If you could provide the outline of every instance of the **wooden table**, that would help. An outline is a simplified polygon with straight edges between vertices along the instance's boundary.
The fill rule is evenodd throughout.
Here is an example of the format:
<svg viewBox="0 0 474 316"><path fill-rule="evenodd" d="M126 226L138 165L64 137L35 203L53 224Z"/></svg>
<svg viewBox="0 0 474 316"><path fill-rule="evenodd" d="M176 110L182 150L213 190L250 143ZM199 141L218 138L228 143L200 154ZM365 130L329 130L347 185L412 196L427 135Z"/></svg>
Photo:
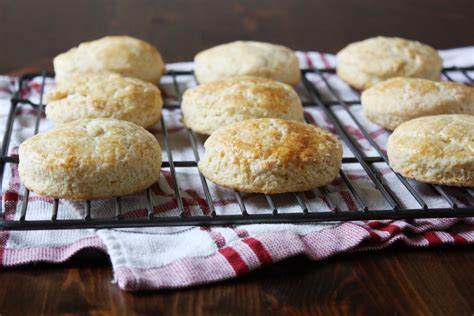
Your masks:
<svg viewBox="0 0 474 316"><path fill-rule="evenodd" d="M429 250L411 249L398 247L383 251L341 255L321 262L313 262L303 258L294 258L254 272L238 279L189 289L146 293L125 293L111 283L112 275L107 257L93 253L84 253L70 262L61 266L41 265L3 270L0 274L0 314L5 315L25 315L70 313L104 315L109 313L127 315L161 314L180 315L192 314L201 315L325 315L336 314L349 315L362 314L383 315L387 314L424 315L472 315L474 308L474 275L472 271L474 264L474 254L472 247L460 248L447 247Z"/></svg>
<svg viewBox="0 0 474 316"><path fill-rule="evenodd" d="M407 314L472 315L474 311L474 247L445 247L434 249L411 249L399 245L383 251L340 255L321 262L313 262L301 257L288 260L260 270L238 279L185 290L133 294L123 292L111 283L112 273L107 256L86 250L67 263L59 266L39 264L33 266L5 269L0 271L0 315L53 315L62 313L143 315L148 314L248 315L269 314L301 315L354 314ZM440 48L474 45L474 6L471 1L412 1L408 0L383 2L375 0L343 1L258 1L218 1L202 0L190 2L179 1L173 2L137 0L104 1L88 0L65 2L61 0L35 1L0 0L0 73L15 73L50 68L52 56L83 41L109 34L131 34L159 45L167 62L189 60L197 51L216 44L237 39L255 39L281 43L296 49L335 52L349 42L380 34L401 36L419 40Z"/></svg>

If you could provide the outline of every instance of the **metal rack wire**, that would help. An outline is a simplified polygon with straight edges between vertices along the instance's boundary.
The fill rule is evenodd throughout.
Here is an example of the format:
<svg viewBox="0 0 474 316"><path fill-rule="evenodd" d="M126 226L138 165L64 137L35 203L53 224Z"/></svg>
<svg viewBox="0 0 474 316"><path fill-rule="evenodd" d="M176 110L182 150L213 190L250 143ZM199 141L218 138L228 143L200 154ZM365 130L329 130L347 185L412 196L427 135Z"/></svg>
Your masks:
<svg viewBox="0 0 474 316"><path fill-rule="evenodd" d="M383 219L405 219L447 217L463 217L474 216L474 205L460 206L451 196L443 186L431 185L437 194L446 201L449 207L430 208L414 186L405 178L395 173L400 182L418 204L419 208L405 208L392 189L384 180L373 165L377 163L388 163L387 155L370 135L364 126L351 111L350 106L361 103L359 99L344 100L330 83L326 76L334 73L335 69L322 69L312 68L302 70L302 83L310 98L310 102L304 102L304 106L320 108L334 127L337 133L355 157L343 158L343 164L359 163L362 168L388 205L390 209L370 209L345 172L341 169L339 176L347 188L356 204L357 211L341 211L331 197L326 186L319 189L330 211L311 212L305 201L303 193L294 193L292 198L301 211L290 213L280 213L272 195L264 195L269 212L253 214L249 214L246 204L238 191L233 192L240 211L238 215L218 215L216 211L207 180L199 173L200 182L209 213L200 215L186 214L183 199L181 194L176 169L181 168L196 168L199 160L198 140L193 131L186 129L192 149L194 161L174 160L170 147L166 120L162 118L160 123L163 133L163 145L167 158L162 167L170 172L174 196L179 214L175 216L156 216L154 212L153 197L150 187L143 194L147 207L147 216L136 218L124 218L121 196L115 198L115 216L108 218L94 218L91 214L91 201L84 201L84 216L80 219L58 219L59 199L53 200L50 220L27 220L29 191L25 187L18 219L6 219L3 204L0 209L0 229L20 230L137 227L195 225L213 225L271 223L289 223ZM4 180L5 168L7 164L18 164L18 156L8 154L14 123L18 109L25 106L32 106L36 112L34 134L38 133L44 108L42 101L46 78L54 76L50 73L43 72L25 75L19 79L8 114L0 157L0 187ZM367 156L361 149L353 135L349 132L334 111L334 106L341 108L350 117L379 156ZM39 75L41 79L40 96L38 103L21 97L21 91L26 84ZM467 82L474 85L474 79L469 73L474 67L453 67L443 69L443 75L450 81L453 73L461 74ZM178 81L179 76L193 76L193 71L171 71L166 75L171 78L179 103L182 93ZM323 100L321 91L307 78L310 73L321 79L326 89L332 97L331 101ZM179 104L164 104L165 109L179 109ZM470 195L474 196L472 189L456 188L465 191Z"/></svg>

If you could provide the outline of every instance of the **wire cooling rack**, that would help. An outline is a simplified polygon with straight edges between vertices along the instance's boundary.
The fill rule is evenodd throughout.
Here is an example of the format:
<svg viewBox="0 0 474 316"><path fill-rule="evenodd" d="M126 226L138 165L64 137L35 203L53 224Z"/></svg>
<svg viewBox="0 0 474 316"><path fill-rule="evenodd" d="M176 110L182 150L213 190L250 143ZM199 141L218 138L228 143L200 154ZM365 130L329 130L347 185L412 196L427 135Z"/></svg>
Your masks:
<svg viewBox="0 0 474 316"><path fill-rule="evenodd" d="M91 214L91 201L83 201L84 215L81 219L62 219L58 217L60 203L58 199L53 200L49 220L30 220L26 218L30 192L25 187L18 215L13 219L6 219L5 211L6 192L2 192L2 203L0 213L0 229L19 230L53 229L104 228L165 226L194 225L221 225L267 223L289 223L383 219L403 219L474 216L474 205L460 205L449 192L453 190L474 196L473 190L468 188L456 188L432 185L433 190L449 207L431 208L410 181L395 173L399 181L416 202L418 207L406 208L374 166L375 163L388 163L387 156L349 107L361 103L358 97L352 100L344 100L327 77L335 73L335 69L325 69L311 68L302 70L302 84L309 100L302 103L307 107L316 107L322 110L343 142L352 153L354 157L343 158L343 164L351 164L358 163L389 206L389 209L371 209L354 184L341 168L339 175L356 203L357 210L349 211L341 211L332 200L325 187L319 189L331 210L315 212L307 206L303 193L293 193L293 200L299 211L290 213L282 213L276 206L273 195L264 195L267 205L266 212L251 214L247 211L246 204L239 191L233 191L240 213L233 215L220 215L216 213L207 180L199 173L200 182L209 214L191 215L186 213L176 174L177 168L196 168L199 160L198 138L191 129L187 131L194 157L193 161L174 160L170 147L166 120L162 118L161 123L163 134L163 145L167 158L163 163L162 169L168 169L171 176L175 199L179 214L175 216L157 216L154 212L153 197L150 187L143 194L147 207L147 216L135 218L126 218L122 213L122 197L115 197L115 215L108 218L94 218ZM26 74L19 79L9 110L1 149L0 166L0 187L4 180L6 164L18 164L18 156L8 154L14 122L18 117L19 108L31 106L36 114L34 134L38 133L44 110L42 101L46 77L54 77L50 72ZM336 105L350 117L378 155L368 156L361 149L351 131L346 128L334 111ZM442 74L449 80L453 80L454 73L464 81L474 85L474 79L470 73L474 71L474 67L453 67L443 69ZM21 90L36 77L41 77L39 102L34 102L30 99L22 98ZM178 83L180 76L193 76L193 71L170 71L165 75L172 83L179 101L183 92ZM332 101L323 100L322 91L307 76L316 76L331 96ZM175 109L180 107L179 103L164 104L164 109ZM359 96L358 92L354 90L354 95Z"/></svg>

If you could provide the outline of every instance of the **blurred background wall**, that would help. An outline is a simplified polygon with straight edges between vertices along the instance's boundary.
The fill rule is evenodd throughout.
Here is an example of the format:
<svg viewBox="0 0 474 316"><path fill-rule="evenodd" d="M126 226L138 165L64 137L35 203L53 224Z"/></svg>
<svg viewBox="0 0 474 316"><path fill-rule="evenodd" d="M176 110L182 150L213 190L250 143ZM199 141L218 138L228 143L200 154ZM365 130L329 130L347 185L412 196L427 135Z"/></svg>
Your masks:
<svg viewBox="0 0 474 316"><path fill-rule="evenodd" d="M350 42L376 35L395 35L419 40L440 48L474 45L474 0L395 0L389 1L367 0L292 0L278 1L197 0L191 1L113 0L0 0L0 73L40 63L48 66L53 56L83 41L95 39L107 34L129 34L149 41L160 48L167 62L189 60L200 50L221 43L239 39L258 40L280 43L299 50L319 50L334 53Z"/></svg>

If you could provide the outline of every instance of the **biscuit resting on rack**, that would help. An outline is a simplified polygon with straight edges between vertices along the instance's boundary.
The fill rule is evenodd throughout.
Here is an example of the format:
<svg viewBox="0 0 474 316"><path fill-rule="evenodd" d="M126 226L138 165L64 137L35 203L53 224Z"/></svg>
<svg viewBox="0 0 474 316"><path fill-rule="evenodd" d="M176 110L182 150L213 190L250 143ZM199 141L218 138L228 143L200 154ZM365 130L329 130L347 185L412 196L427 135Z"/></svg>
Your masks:
<svg viewBox="0 0 474 316"><path fill-rule="evenodd" d="M364 113L369 120L387 129L392 130L404 122L418 117L443 114L465 114L474 115L474 88L455 82L438 82L424 79L414 78L403 78L399 77L384 81L364 91L361 96L361 102L363 107Z"/></svg>
<svg viewBox="0 0 474 316"><path fill-rule="evenodd" d="M54 198L61 198L75 200L85 200L109 198L139 192L146 189L159 179L161 163L161 148L155 137L147 131L141 127L129 122L111 119L83 119L68 123L32 137L23 142L19 148L19 173L21 180L27 188L36 193Z"/></svg>
<svg viewBox="0 0 474 316"><path fill-rule="evenodd" d="M337 75L349 84L357 89L362 90L366 89L384 80L395 77L412 77L423 78L433 80L439 80L440 74L442 67L442 60L434 48L419 42L393 37L383 37L379 36L350 44L337 54Z"/></svg>
<svg viewBox="0 0 474 316"><path fill-rule="evenodd" d="M241 191L271 194L279 193L303 191L326 185L333 181L341 168L342 152L342 146L335 136L327 131L309 124L293 121L266 118L248 120L233 124L222 128L214 132L207 140L204 145L206 151L199 164L199 168L203 175L215 183L224 187Z"/></svg>
<svg viewBox="0 0 474 316"><path fill-rule="evenodd" d="M71 77L66 81L59 82L55 89L45 96L46 110L47 117L56 124L66 123L77 119L94 118L113 118L132 122L146 128L153 126L160 119L163 102L160 91L155 85L135 78L127 77L112 73L102 73L98 74L83 74Z"/></svg>
<svg viewBox="0 0 474 316"><path fill-rule="evenodd" d="M293 88L287 84L269 79L251 76L238 76L215 81L189 89L184 93L181 107L183 112L183 121L186 126L199 133L209 135L221 127L244 120L256 118L278 118L304 122L304 113L300 98Z"/></svg>
<svg viewBox="0 0 474 316"><path fill-rule="evenodd" d="M71 49L55 57L53 61L55 74L58 81L68 80L69 77L83 73L98 72L112 72L121 74L125 76L134 77L154 83L158 83L161 77L165 72L165 66L159 51L152 45L142 40L128 36L107 36L100 39L82 43L78 46Z"/></svg>
<svg viewBox="0 0 474 316"><path fill-rule="evenodd" d="M398 126L389 138L387 149L390 166L397 172L406 177L429 183L473 187L474 183L474 116L469 115L447 114L448 115L428 116L414 119Z"/></svg>
<svg viewBox="0 0 474 316"><path fill-rule="evenodd" d="M296 85L300 80L300 72L298 59L292 50L284 46L262 42L250 41L237 41L216 46L203 51L197 54L194 59L195 65L195 73L197 80L201 83L205 83L224 78L240 75L250 75L268 78L284 82L291 85Z"/></svg>

